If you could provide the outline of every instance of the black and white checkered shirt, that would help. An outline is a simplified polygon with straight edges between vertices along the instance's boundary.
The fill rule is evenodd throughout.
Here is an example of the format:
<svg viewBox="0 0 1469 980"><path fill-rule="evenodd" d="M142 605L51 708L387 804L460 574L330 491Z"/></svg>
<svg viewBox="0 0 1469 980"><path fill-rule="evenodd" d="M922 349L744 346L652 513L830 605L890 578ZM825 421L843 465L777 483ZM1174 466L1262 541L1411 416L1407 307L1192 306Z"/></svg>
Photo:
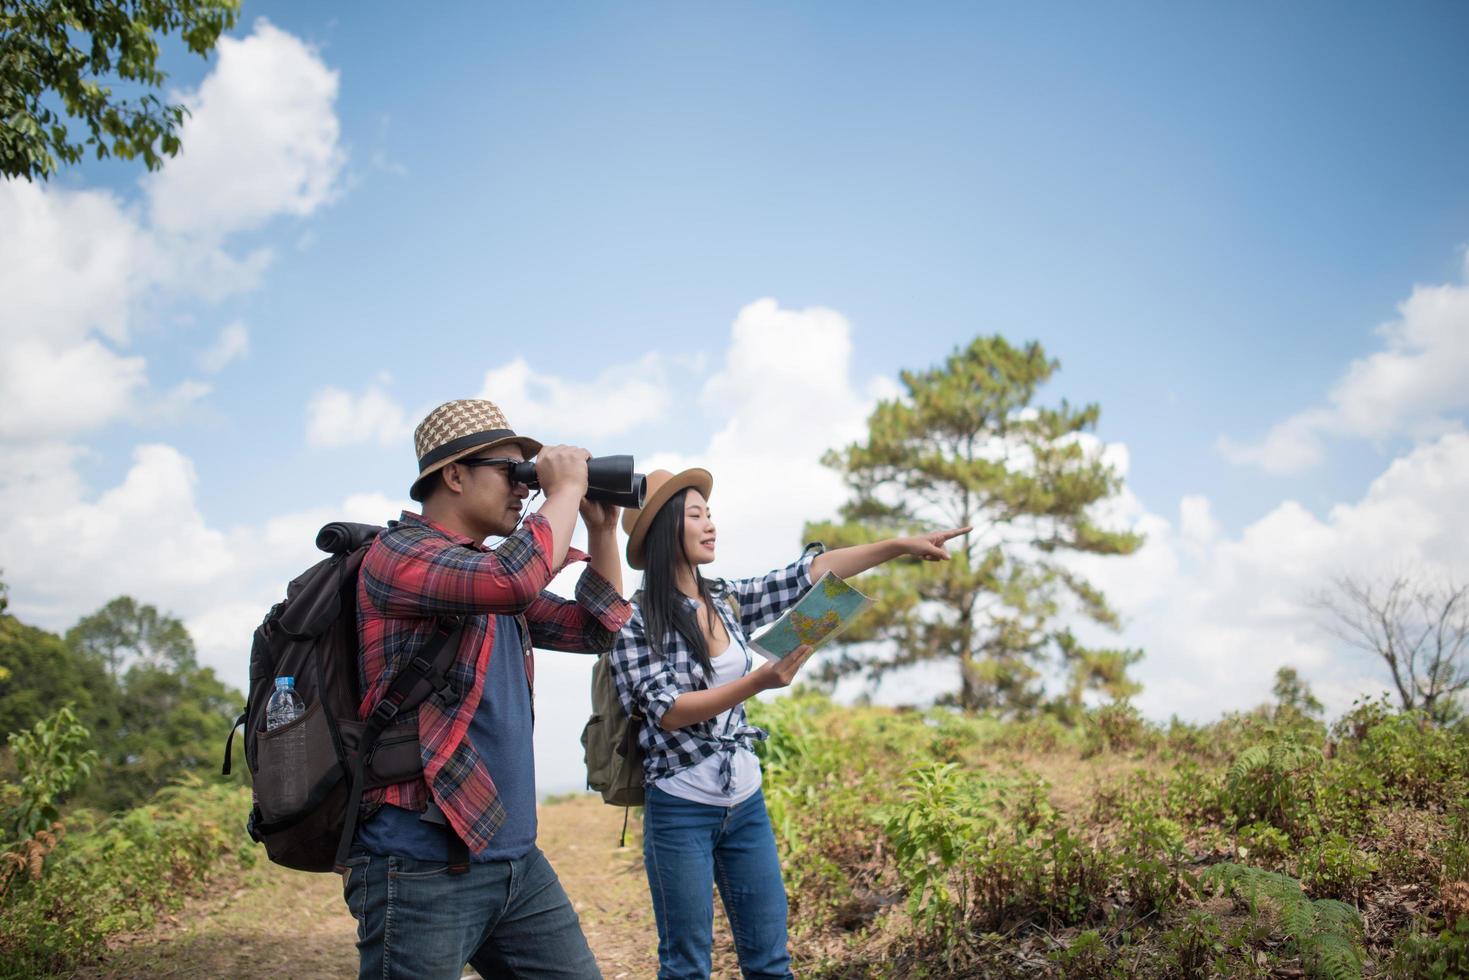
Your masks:
<svg viewBox="0 0 1469 980"><path fill-rule="evenodd" d="M638 738L644 753L644 777L649 784L705 760L723 747L737 745L749 749L768 734L748 724L743 703L736 705L727 731L714 732L714 718L666 732L658 723L680 694L707 689L707 680L680 633L670 630L659 656L649 646L643 610L634 597L632 617L617 636L611 655L611 666L624 710L631 714L636 706L646 717ZM795 563L762 576L730 580L718 579L708 582L715 606L731 637L737 629L748 640L757 630L776 619L811 588L810 565L824 549L819 543L809 545ZM728 598L732 596L740 609L738 623ZM681 597L692 609L696 600Z"/></svg>

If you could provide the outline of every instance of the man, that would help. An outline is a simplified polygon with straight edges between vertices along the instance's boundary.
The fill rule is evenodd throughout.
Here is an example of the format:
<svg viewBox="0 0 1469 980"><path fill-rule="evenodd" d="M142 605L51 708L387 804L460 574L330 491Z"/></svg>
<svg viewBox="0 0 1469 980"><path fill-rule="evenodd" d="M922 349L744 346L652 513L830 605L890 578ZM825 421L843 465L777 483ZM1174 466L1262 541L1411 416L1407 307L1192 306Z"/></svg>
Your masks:
<svg viewBox="0 0 1469 980"><path fill-rule="evenodd" d="M431 696L417 709L424 778L368 794L344 885L344 897L357 920L361 977L458 978L466 961L486 977L600 977L576 915L552 868L536 846L536 806L532 742L533 645L573 651L606 651L632 611L621 595L621 568L616 541L617 507L586 501L588 452L576 447L542 445L515 433L493 402L463 399L442 405L427 416L414 433L420 473L409 494L422 504L422 516L406 511L378 537L363 561L358 592L364 719L384 696L394 676L426 646L441 617L464 617L449 688ZM533 457L546 502L521 520L529 488L512 480L513 465ZM565 564L589 559L571 602L543 590ZM569 547L578 512L588 528L589 556ZM505 538L493 551L482 544L491 535Z"/></svg>

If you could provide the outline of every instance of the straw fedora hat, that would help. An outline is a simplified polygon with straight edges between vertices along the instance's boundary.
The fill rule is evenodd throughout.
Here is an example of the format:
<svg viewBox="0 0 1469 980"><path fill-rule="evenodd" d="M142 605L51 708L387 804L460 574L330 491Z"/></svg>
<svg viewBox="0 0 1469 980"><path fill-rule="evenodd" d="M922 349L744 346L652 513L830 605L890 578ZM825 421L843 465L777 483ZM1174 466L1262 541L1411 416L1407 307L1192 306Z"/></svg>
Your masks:
<svg viewBox="0 0 1469 980"><path fill-rule="evenodd" d="M423 502L426 479L450 463L482 450L506 444L517 444L528 461L543 448L539 441L515 434L500 408L491 401L480 399L462 399L444 403L433 410L415 429L415 447L421 472L409 491L415 501Z"/></svg>
<svg viewBox="0 0 1469 980"><path fill-rule="evenodd" d="M666 470L656 470L646 474L647 490L644 505L641 509L625 509L622 520L623 529L628 536L626 555L629 566L636 570L644 570L646 557L644 546L645 539L654 517L666 502L681 490L692 487L699 490L707 501L711 493L713 478L710 472L701 468L690 468L674 474Z"/></svg>

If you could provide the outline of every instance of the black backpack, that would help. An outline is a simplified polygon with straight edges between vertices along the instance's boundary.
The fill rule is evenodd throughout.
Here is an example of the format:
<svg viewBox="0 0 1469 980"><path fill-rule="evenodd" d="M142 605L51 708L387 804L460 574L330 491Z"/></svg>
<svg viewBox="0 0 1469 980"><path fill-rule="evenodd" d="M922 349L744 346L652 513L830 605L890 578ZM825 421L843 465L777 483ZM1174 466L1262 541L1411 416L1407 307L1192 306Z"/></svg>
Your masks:
<svg viewBox="0 0 1469 980"><path fill-rule="evenodd" d="M388 691L366 722L357 720L360 700L356 583L362 560L382 527L336 521L321 528L315 544L330 555L289 583L285 599L273 606L253 635L246 707L231 730L224 753L223 775L230 775L234 731L243 723L245 754L253 785L253 806L246 825L252 838L264 846L271 861L299 871L341 871L350 850L364 790L407 781L422 775L416 708L428 696L449 686L445 676L456 654L462 621L441 619L428 647L396 676ZM304 728L308 794L303 805L284 801L280 736L299 726ZM277 676L294 676L295 689L305 704L304 716L281 728L265 732L266 709ZM450 853L454 871L467 867L467 854L461 841Z"/></svg>

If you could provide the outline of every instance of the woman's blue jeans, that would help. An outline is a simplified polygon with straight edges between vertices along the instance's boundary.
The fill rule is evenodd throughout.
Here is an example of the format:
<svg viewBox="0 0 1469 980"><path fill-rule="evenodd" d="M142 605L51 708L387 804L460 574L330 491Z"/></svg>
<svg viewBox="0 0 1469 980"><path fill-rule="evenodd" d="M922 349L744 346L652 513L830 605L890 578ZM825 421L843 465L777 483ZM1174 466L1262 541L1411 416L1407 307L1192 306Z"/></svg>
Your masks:
<svg viewBox="0 0 1469 980"><path fill-rule="evenodd" d="M644 816L644 857L658 927L659 980L707 979L711 972L713 887L717 884L732 931L744 978L791 978L787 940L787 900L771 827L761 791L734 807L719 807L683 800L650 785L646 793Z"/></svg>

